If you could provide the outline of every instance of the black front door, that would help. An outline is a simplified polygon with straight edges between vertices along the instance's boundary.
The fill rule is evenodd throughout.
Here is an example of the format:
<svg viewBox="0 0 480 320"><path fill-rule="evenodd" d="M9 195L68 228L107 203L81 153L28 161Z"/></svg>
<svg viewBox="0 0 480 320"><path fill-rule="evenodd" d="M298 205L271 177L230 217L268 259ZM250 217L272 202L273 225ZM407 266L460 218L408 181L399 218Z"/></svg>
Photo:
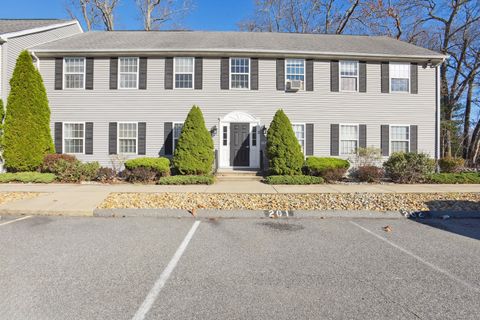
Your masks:
<svg viewBox="0 0 480 320"><path fill-rule="evenodd" d="M231 123L230 126L230 166L249 166L249 150L250 146L249 135L249 123Z"/></svg>

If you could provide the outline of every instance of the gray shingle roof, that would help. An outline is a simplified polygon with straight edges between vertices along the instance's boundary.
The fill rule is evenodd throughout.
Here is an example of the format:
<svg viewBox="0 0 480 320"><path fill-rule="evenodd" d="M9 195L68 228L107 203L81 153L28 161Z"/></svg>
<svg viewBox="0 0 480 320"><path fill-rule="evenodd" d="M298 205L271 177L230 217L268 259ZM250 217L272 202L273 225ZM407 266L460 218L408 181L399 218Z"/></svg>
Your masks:
<svg viewBox="0 0 480 320"><path fill-rule="evenodd" d="M58 24L62 23L67 22L67 20L53 19L0 19L0 35L8 33L17 32L26 30Z"/></svg>
<svg viewBox="0 0 480 320"><path fill-rule="evenodd" d="M281 54L295 53L309 55L336 55L340 54L368 56L384 56L430 58L443 58L441 54L424 48L383 36L328 35L322 34L309 34L246 32L217 32L195 31L115 31L113 32L89 32L37 46L31 50L38 52L167 52L193 52L239 53L243 52Z"/></svg>

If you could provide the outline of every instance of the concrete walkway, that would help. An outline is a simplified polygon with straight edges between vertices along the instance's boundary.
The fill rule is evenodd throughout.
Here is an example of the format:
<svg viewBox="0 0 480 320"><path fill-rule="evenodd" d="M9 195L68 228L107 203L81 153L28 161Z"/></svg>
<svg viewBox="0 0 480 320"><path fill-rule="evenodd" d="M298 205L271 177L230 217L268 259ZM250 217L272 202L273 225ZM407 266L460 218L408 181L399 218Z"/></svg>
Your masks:
<svg viewBox="0 0 480 320"><path fill-rule="evenodd" d="M64 215L83 215L92 216L93 212L111 192L149 192L154 193L171 192L220 193L424 193L473 192L480 192L480 185L428 185L424 184L416 185L378 184L332 184L303 186L267 185L258 181L242 180L232 181L221 181L213 185L169 186L143 185L120 184L114 185L102 185L50 184L0 184L0 192L32 192L45 193L35 198L11 202L0 205L0 214L41 214Z"/></svg>

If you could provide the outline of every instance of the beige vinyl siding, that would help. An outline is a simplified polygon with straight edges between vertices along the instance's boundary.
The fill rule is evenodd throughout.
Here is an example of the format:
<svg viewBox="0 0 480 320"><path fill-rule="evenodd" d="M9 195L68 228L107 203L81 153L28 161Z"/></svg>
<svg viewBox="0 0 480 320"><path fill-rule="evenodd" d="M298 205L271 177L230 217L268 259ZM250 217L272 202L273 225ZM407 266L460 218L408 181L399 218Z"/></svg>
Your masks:
<svg viewBox="0 0 480 320"><path fill-rule="evenodd" d="M9 82L15 67L16 61L21 51L37 45L67 37L82 32L78 25L75 22L75 24L35 33L11 38L7 39L7 42L2 45L3 49L3 66L0 70L2 73L1 95L5 100L8 95L9 89L10 89Z"/></svg>
<svg viewBox="0 0 480 320"><path fill-rule="evenodd" d="M380 62L370 62L367 66L367 93L330 92L330 61L315 61L314 66L314 92L302 91L295 93L288 93L276 90L276 60L259 59L259 90L220 90L220 58L204 58L203 90L164 90L164 58L149 58L147 90L109 90L109 58L95 58L94 78L94 90L54 90L54 58L41 59L40 69L49 95L52 118L52 133L54 122L77 121L94 121L94 155L80 155L81 160L89 161L98 160L103 165L109 165L108 144L108 122L135 121L147 123L147 156L158 156L164 141L164 122L174 122L183 121L192 105L197 104L202 108L208 130L217 125L220 118L233 111L244 111L258 118L268 127L276 110L282 107L293 122L314 124L314 154L318 156L330 156L330 123L358 123L367 125L367 145L380 147L380 124L418 124L418 150L426 152L434 156L435 138L435 69L419 67L419 94L381 94L380 89ZM221 138L221 127L214 139L216 148Z"/></svg>

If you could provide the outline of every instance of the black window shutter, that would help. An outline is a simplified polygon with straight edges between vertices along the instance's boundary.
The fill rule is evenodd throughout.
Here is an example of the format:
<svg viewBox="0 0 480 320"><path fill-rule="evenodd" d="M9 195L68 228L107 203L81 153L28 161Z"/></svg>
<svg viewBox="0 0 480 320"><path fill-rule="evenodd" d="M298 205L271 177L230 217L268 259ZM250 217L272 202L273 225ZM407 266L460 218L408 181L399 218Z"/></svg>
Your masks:
<svg viewBox="0 0 480 320"><path fill-rule="evenodd" d="M306 124L305 133L306 137L305 154L307 156L313 156L314 154L314 124L310 123L308 123Z"/></svg>
<svg viewBox="0 0 480 320"><path fill-rule="evenodd" d="M381 125L381 148L382 156L389 156L389 142L390 144L389 135L389 125Z"/></svg>
<svg viewBox="0 0 480 320"><path fill-rule="evenodd" d="M117 57L114 57L110 58L110 89L112 90L116 90L118 87L118 59Z"/></svg>
<svg viewBox="0 0 480 320"><path fill-rule="evenodd" d="M55 90L62 90L63 88L63 58L55 58Z"/></svg>
<svg viewBox="0 0 480 320"><path fill-rule="evenodd" d="M228 57L225 57L221 58L221 67L220 84L221 90L228 90L229 88L229 80L230 74L229 70L230 66L229 67L230 62Z"/></svg>
<svg viewBox="0 0 480 320"><path fill-rule="evenodd" d="M173 89L173 80L174 82L173 75L173 57L166 57L165 60L165 68L164 83L164 87L166 90L170 90Z"/></svg>
<svg viewBox="0 0 480 320"><path fill-rule="evenodd" d="M94 88L94 58L90 57L88 58L86 58L86 70L85 89L88 90L93 90Z"/></svg>
<svg viewBox="0 0 480 320"><path fill-rule="evenodd" d="M330 62L330 76L331 92L339 92L339 62L338 60L334 60Z"/></svg>
<svg viewBox="0 0 480 320"><path fill-rule="evenodd" d="M381 93L389 93L390 89L389 88L389 62L381 62Z"/></svg>
<svg viewBox="0 0 480 320"><path fill-rule="evenodd" d="M411 63L410 72L410 84L411 88L410 92L413 94L418 94L418 64L416 63Z"/></svg>
<svg viewBox="0 0 480 320"><path fill-rule="evenodd" d="M339 124L331 124L331 142L330 140L331 146L331 156L338 156L339 154Z"/></svg>
<svg viewBox="0 0 480 320"><path fill-rule="evenodd" d="M93 122L88 122L86 123L85 124L85 154L90 155L94 154L93 153L93 130L94 126Z"/></svg>
<svg viewBox="0 0 480 320"><path fill-rule="evenodd" d="M55 150L57 154L62 154L63 152L63 123L61 122L55 122L54 127L54 140Z"/></svg>
<svg viewBox="0 0 480 320"><path fill-rule="evenodd" d="M165 122L164 125L164 151L165 155L172 155L173 153L173 123L171 122Z"/></svg>
<svg viewBox="0 0 480 320"><path fill-rule="evenodd" d="M146 57L142 57L140 58L139 59L139 89L142 90L146 90L147 88L147 68L148 60Z"/></svg>
<svg viewBox="0 0 480 320"><path fill-rule="evenodd" d="M202 57L198 57L196 58L195 59L195 68L194 73L195 71L194 88L196 90L202 90L203 88L203 59Z"/></svg>
<svg viewBox="0 0 480 320"><path fill-rule="evenodd" d="M410 152L417 153L418 151L418 126L416 125L411 125L410 128Z"/></svg>
<svg viewBox="0 0 480 320"><path fill-rule="evenodd" d="M277 90L284 91L285 91L285 59L277 59L276 62L276 76Z"/></svg>
<svg viewBox="0 0 480 320"><path fill-rule="evenodd" d="M359 148L366 148L367 146L367 126L364 124L360 124L359 127Z"/></svg>
<svg viewBox="0 0 480 320"><path fill-rule="evenodd" d="M117 154L117 122L110 122L109 125L109 154L112 155Z"/></svg>
<svg viewBox="0 0 480 320"><path fill-rule="evenodd" d="M311 59L307 59L306 62L306 91L314 91L314 61Z"/></svg>
<svg viewBox="0 0 480 320"><path fill-rule="evenodd" d="M138 125L138 154L141 155L145 155L146 153L146 123L144 122L139 122Z"/></svg>
<svg viewBox="0 0 480 320"><path fill-rule="evenodd" d="M251 90L258 90L259 84L259 62L258 58L251 58L250 62L251 64Z"/></svg>
<svg viewBox="0 0 480 320"><path fill-rule="evenodd" d="M360 61L359 64L359 92L363 92L361 93L367 92L367 63L364 61Z"/></svg>

